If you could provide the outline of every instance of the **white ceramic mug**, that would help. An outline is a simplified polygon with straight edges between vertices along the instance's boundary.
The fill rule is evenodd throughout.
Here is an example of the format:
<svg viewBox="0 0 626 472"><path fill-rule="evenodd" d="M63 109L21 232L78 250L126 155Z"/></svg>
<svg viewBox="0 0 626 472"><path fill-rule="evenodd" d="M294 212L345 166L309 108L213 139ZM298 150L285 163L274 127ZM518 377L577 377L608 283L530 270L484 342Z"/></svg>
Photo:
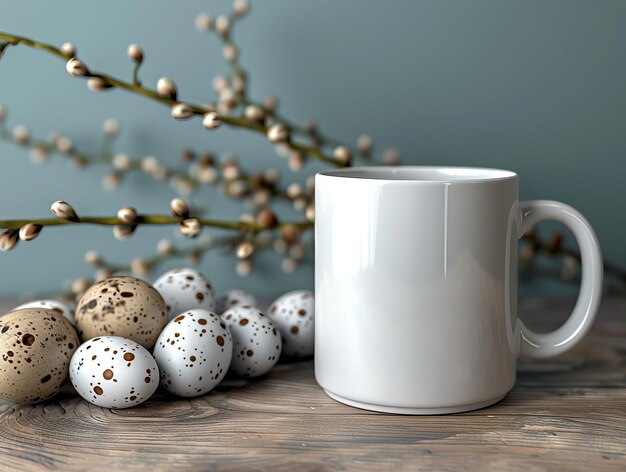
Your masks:
<svg viewBox="0 0 626 472"><path fill-rule="evenodd" d="M332 398L352 406L379 411L406 414L438 414L460 412L488 406L502 399L515 383L517 356L539 358L557 355L571 348L588 332L601 299L603 268L599 244L592 228L580 213L565 204L551 201L518 202L518 177L514 172L493 169L438 167L372 167L326 171L316 175L315 274L316 305L315 370L317 381ZM517 240L538 221L550 219L564 223L575 235L581 251L582 275L579 298L569 319L553 333L538 333L527 328L517 316Z"/></svg>

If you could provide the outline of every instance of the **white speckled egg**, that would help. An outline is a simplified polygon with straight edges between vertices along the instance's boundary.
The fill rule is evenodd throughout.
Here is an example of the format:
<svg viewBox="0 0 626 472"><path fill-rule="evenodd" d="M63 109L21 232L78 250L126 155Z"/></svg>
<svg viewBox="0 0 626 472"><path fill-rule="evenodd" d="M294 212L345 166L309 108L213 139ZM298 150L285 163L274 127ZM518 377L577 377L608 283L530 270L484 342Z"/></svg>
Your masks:
<svg viewBox="0 0 626 472"><path fill-rule="evenodd" d="M153 285L164 299L167 307L169 320L186 311L194 309L204 309L210 311L214 310L215 305L213 288L205 276L193 269L187 268L178 268L169 271L160 276Z"/></svg>
<svg viewBox="0 0 626 472"><path fill-rule="evenodd" d="M267 314L268 316L281 333L283 344L282 351L289 356L308 356L313 354L314 350L314 298L312 293L308 291L293 291L279 297L275 302L270 305Z"/></svg>
<svg viewBox="0 0 626 472"><path fill-rule="evenodd" d="M236 306L223 313L222 318L229 328L233 339L233 357L231 363L231 370L244 377L254 377L262 375L270 371L277 362L280 356L282 345L281 334L266 316L257 308L245 306Z"/></svg>
<svg viewBox="0 0 626 472"><path fill-rule="evenodd" d="M217 298L215 310L220 315L229 309L235 306L244 306L257 307L258 303L256 297L249 292L239 289L231 289L226 292Z"/></svg>
<svg viewBox="0 0 626 472"><path fill-rule="evenodd" d="M187 397L199 396L212 390L224 377L229 367L232 356L232 340L231 335L224 321L216 314L202 309L193 309L180 314L166 325L158 339L154 349L154 356L160 369L161 383L165 389L176 395Z"/></svg>
<svg viewBox="0 0 626 472"><path fill-rule="evenodd" d="M159 374L157 363L147 350L139 344L129 339L117 336L102 336L91 339L79 346L72 357L70 364L70 379L77 392L86 400L98 406L118 409L131 407L142 403L152 396L159 384Z"/></svg>
<svg viewBox="0 0 626 472"><path fill-rule="evenodd" d="M44 299L42 300L37 300L22 304L15 308L13 311L21 309L30 308L40 308L53 311L53 312L66 318L70 323L74 324L74 314L72 310L64 303L60 302L56 300L48 299Z"/></svg>

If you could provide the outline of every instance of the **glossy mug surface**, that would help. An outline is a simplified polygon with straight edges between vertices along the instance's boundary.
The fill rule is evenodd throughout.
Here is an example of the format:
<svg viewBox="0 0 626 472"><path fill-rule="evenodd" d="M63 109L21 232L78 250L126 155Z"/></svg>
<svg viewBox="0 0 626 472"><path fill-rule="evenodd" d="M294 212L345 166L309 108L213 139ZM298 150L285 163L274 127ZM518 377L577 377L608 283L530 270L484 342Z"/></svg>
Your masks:
<svg viewBox="0 0 626 472"><path fill-rule="evenodd" d="M518 176L513 172L493 169L432 167L372 167L326 171L316 175L315 274L316 307L315 372L317 381L330 397L352 406L378 411L407 414L433 414L452 413L485 407L502 399L515 383L517 357L547 357L559 354L574 346L589 330L600 302L603 270L599 243L590 225L578 211L564 204L551 201L518 202ZM574 310L565 324L552 333L533 333L517 316L517 240L538 221L548 219L562 222L570 228L580 245L582 266L581 290Z"/></svg>

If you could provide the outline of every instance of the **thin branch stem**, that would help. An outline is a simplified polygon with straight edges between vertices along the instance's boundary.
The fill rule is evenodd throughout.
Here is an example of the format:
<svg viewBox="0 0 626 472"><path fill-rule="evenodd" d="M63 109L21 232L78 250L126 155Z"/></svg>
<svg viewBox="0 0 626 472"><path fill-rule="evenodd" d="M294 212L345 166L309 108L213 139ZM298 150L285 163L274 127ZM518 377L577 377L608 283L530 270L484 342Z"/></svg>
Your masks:
<svg viewBox="0 0 626 472"><path fill-rule="evenodd" d="M91 225L114 226L119 225L128 226L128 224L121 221L116 217L88 217L80 217L80 221L76 222L58 218L26 219L0 220L0 228L11 229L18 229L24 225L30 223L42 226L58 226L87 224ZM203 226L232 230L261 231L263 228L254 223L238 221L235 222L201 218L197 218L199 223ZM182 218L167 215L141 215L133 225L168 225L181 224ZM294 226L300 230L306 230L312 228L313 223L308 221L297 221L279 223L279 227L290 225Z"/></svg>
<svg viewBox="0 0 626 472"><path fill-rule="evenodd" d="M94 72L88 71L84 76L85 78L94 77L98 78L108 85L120 88L135 94L140 95L163 104L169 107L178 102L171 98L160 96L156 91L139 84L131 83L104 73ZM63 53L61 50L51 45L20 36L6 33L0 32L0 39L14 45L21 44L30 47L43 50L67 61L71 59L72 57ZM218 116L221 122L225 123L234 127L238 127L248 129L266 135L268 129L265 125L247 120L244 118L220 114ZM346 166L332 157L325 154L319 149L312 146L298 145L295 149L322 161L338 167ZM194 115L203 116L208 110L200 105L185 101L185 103ZM288 146L292 146L292 143L287 143Z"/></svg>

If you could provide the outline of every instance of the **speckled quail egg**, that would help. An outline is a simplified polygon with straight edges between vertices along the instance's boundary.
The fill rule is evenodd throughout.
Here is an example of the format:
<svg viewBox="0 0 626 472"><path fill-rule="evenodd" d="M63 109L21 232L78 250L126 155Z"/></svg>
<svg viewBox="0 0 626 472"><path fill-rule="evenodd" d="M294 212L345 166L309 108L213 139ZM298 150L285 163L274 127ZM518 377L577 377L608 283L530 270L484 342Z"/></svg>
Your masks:
<svg viewBox="0 0 626 472"><path fill-rule="evenodd" d="M86 400L98 406L118 409L131 407L142 403L152 396L159 384L159 373L157 365L154 359L146 349L132 340L117 336L101 336L89 340L81 345L76 351L72 357L70 365L70 379L77 392Z"/></svg>
<svg viewBox="0 0 626 472"><path fill-rule="evenodd" d="M308 291L293 291L279 297L275 302L271 304L267 312L268 316L281 333L283 344L282 352L289 356L308 356L313 354L314 350L314 298L312 293Z"/></svg>
<svg viewBox="0 0 626 472"><path fill-rule="evenodd" d="M231 335L224 321L216 314L202 309L194 309L182 313L168 323L157 340L153 353L159 367L163 387L175 395L190 397L201 395L210 391L223 379L230 365L232 354L232 340Z"/></svg>
<svg viewBox="0 0 626 472"><path fill-rule="evenodd" d="M48 299L41 300L37 300L22 304L15 308L13 311L26 308L41 308L51 310L57 314L65 317L70 323L74 324L74 314L72 310L64 303L60 302L56 300Z"/></svg>
<svg viewBox="0 0 626 472"><path fill-rule="evenodd" d="M266 316L257 308L245 306L236 306L223 313L222 318L230 330L233 340L233 354L230 369L242 377L254 377L262 375L270 371L277 362L280 356L282 345L281 334Z"/></svg>
<svg viewBox="0 0 626 472"><path fill-rule="evenodd" d="M0 398L14 402L27 403L36 403L47 399L57 394L67 377L70 359L79 343L77 333L67 319L48 309L28 308L12 312L0 318Z"/></svg>
<svg viewBox="0 0 626 472"><path fill-rule="evenodd" d="M147 348L152 347L167 321L165 303L159 293L150 285L142 280L128 276L117 276L97 283L88 289L81 298L76 309L76 327L81 338L86 340L99 336L121 336L132 340Z"/></svg>
<svg viewBox="0 0 626 472"><path fill-rule="evenodd" d="M231 289L217 297L215 311L220 315L229 309L235 306L245 306L256 307L258 306L258 302L255 296L249 292L239 289Z"/></svg>
<svg viewBox="0 0 626 472"><path fill-rule="evenodd" d="M205 276L193 269L187 268L178 268L169 271L160 276L154 284L155 288L159 291L165 301L167 308L169 320L186 311L198 308L213 311L215 305L213 288Z"/></svg>

